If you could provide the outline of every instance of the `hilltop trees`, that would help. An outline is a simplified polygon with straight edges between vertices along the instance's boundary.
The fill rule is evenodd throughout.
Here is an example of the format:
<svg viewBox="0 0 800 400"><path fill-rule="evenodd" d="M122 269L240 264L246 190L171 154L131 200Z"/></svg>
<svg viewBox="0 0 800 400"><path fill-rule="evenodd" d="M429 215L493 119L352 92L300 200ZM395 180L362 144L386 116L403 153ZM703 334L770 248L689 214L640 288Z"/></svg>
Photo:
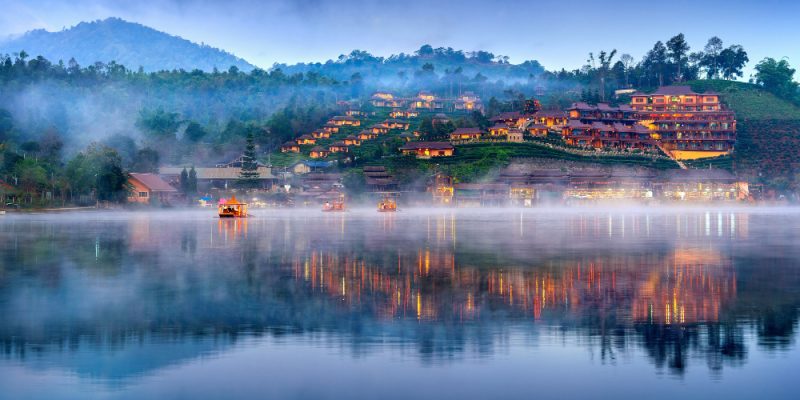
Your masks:
<svg viewBox="0 0 800 400"><path fill-rule="evenodd" d="M683 66L684 71L685 71L688 61L687 55L690 48L688 44L685 40L684 35L680 33L669 40L666 44L668 50L667 54L670 60L675 67L675 72L674 77L676 81L680 82L683 77L681 71Z"/></svg>
<svg viewBox="0 0 800 400"><path fill-rule="evenodd" d="M611 69L610 67L613 59L617 52L617 50L615 49L610 52L602 51L599 52L597 58L597 64L596 66L594 54L590 52L588 61L595 73L597 83L599 90L601 101L605 101L606 97L605 95L606 87L606 80L609 75Z"/></svg>
<svg viewBox="0 0 800 400"><path fill-rule="evenodd" d="M766 90L781 98L795 102L800 102L800 95L798 95L798 83L793 80L795 69L792 69L786 59L776 60L768 57L759 62L755 67L756 72L755 77L755 82L760 85Z"/></svg>
<svg viewBox="0 0 800 400"><path fill-rule="evenodd" d="M710 38L704 49L705 52L696 56L700 67L705 70L707 79L715 79L721 77L724 79L732 79L743 76L743 68L749 60L746 52L742 46L738 45L734 45L724 48L722 40L716 36Z"/></svg>

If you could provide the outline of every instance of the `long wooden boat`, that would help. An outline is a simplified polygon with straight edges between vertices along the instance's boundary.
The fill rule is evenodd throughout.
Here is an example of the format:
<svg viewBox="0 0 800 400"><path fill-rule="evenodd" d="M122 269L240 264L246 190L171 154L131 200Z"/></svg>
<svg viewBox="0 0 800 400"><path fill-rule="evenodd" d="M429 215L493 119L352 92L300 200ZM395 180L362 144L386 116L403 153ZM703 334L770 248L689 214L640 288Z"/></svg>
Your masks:
<svg viewBox="0 0 800 400"><path fill-rule="evenodd" d="M341 212L345 211L345 203L343 198L339 199L330 201L324 203L322 209L323 212Z"/></svg>
<svg viewBox="0 0 800 400"><path fill-rule="evenodd" d="M218 214L220 218L238 218L247 217L248 204L239 202L234 195L229 200L220 203L218 207Z"/></svg>

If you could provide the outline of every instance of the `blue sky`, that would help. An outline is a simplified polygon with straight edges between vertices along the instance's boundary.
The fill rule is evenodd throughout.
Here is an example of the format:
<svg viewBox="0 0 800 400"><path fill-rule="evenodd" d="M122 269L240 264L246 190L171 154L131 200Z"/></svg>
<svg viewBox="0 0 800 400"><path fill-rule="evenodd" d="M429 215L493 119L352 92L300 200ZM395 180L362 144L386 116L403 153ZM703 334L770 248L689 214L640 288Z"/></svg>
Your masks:
<svg viewBox="0 0 800 400"><path fill-rule="evenodd" d="M166 32L227 50L261 67L268 68L275 62L324 61L358 48L380 55L414 51L424 43L470 51L481 49L508 56L514 64L529 59L537 59L548 69L581 67L589 52L615 48L638 59L658 40L664 41L682 31L694 50L700 50L710 36L717 35L727 44L742 44L748 52L751 60L748 70L759 60L767 56L788 58L793 67L800 67L800 22L800 1L744 0L593 1L589 0L543 1L406 0L401 1L353 0L237 0L221 1L199 0L120 1L82 0L61 1L47 0L0 0L0 38L38 28L57 30L87 21L114 16L141 23Z"/></svg>

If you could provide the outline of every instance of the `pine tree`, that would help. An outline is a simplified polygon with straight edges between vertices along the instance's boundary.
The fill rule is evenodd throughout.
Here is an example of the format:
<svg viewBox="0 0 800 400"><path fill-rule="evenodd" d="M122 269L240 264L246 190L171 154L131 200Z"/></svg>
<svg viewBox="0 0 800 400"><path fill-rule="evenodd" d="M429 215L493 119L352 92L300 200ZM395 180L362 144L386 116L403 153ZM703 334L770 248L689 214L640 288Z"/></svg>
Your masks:
<svg viewBox="0 0 800 400"><path fill-rule="evenodd" d="M188 173L188 189L190 194L196 194L197 192L197 174L195 169L193 165Z"/></svg>
<svg viewBox="0 0 800 400"><path fill-rule="evenodd" d="M188 173L185 166L181 172L179 180L180 187L180 191L185 194L189 193L188 192Z"/></svg>
<svg viewBox="0 0 800 400"><path fill-rule="evenodd" d="M240 176L240 186L247 188L258 187L258 177L259 179L258 165L256 159L256 152L255 148L254 137L252 133L249 133L247 137L246 145L242 160Z"/></svg>

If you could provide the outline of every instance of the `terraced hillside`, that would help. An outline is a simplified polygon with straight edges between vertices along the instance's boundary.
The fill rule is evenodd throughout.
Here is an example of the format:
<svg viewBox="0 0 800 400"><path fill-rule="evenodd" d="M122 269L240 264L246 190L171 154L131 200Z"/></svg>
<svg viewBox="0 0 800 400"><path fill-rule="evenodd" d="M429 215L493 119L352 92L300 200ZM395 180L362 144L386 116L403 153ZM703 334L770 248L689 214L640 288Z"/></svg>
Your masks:
<svg viewBox="0 0 800 400"><path fill-rule="evenodd" d="M736 148L731 155L709 159L697 160L686 163L693 168L724 168L776 189L784 189L800 186L800 108L769 93L752 84L724 81L696 81L689 84L697 91L713 90L720 93L723 101L737 114L738 127Z"/></svg>

